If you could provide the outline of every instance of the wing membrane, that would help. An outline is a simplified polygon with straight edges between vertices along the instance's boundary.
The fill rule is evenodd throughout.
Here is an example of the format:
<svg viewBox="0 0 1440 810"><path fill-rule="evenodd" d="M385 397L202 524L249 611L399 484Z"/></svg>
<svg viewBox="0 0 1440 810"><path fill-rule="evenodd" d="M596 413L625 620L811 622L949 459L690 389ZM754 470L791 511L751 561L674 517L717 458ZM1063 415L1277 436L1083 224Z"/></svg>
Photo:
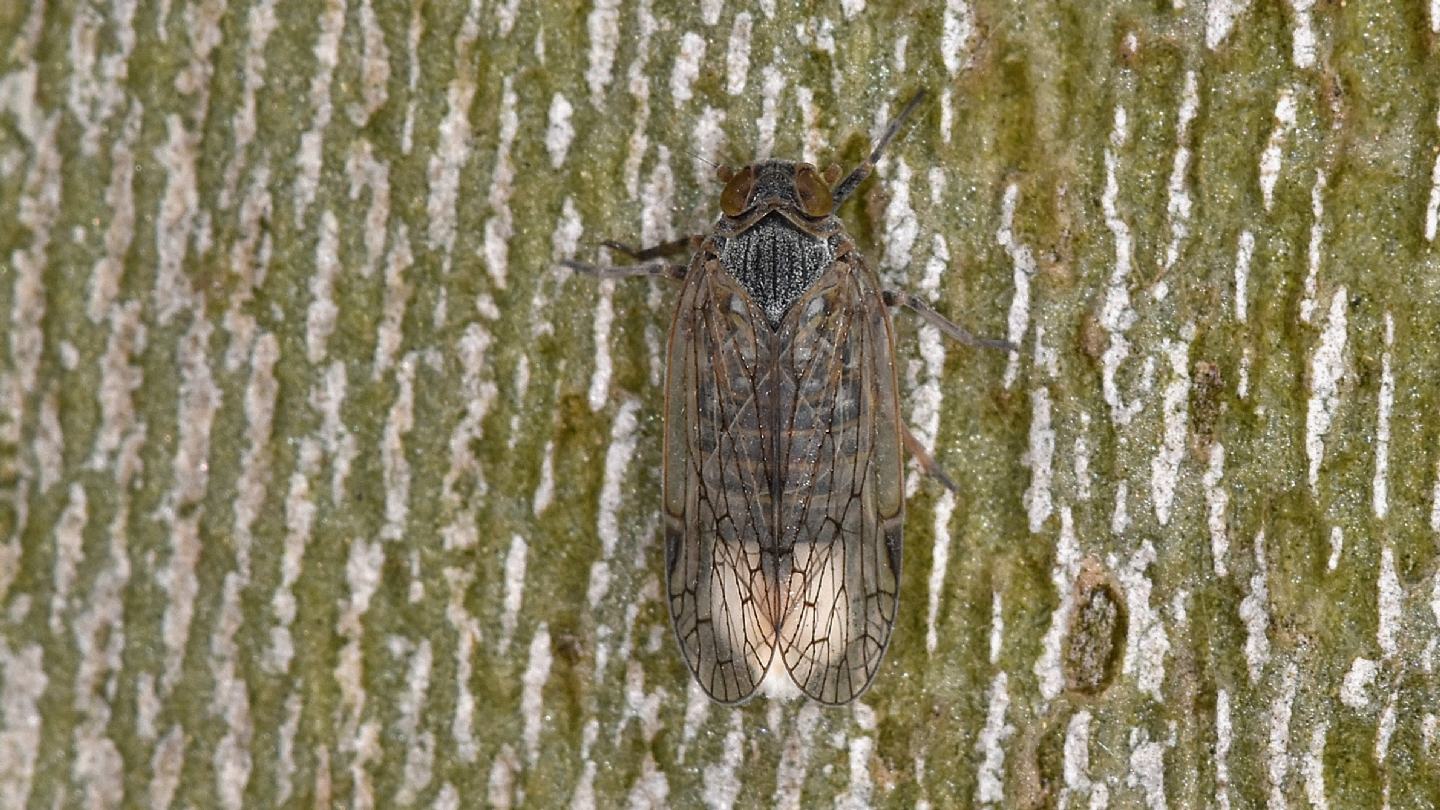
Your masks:
<svg viewBox="0 0 1440 810"><path fill-rule="evenodd" d="M781 435L779 462L785 478L780 544L789 554L779 567L784 576L778 646L794 682L811 698L829 704L847 703L862 693L876 674L894 624L898 597L902 512L899 428L891 329L888 314L869 273L852 253L853 266L842 260L793 308L780 330L783 348L777 357L782 405L789 418Z"/></svg>
<svg viewBox="0 0 1440 810"><path fill-rule="evenodd" d="M672 621L687 664L705 691L715 700L731 704L749 698L763 677L774 652L775 558L767 551L773 537L773 489L765 458L775 439L762 418L772 367L773 341L762 315L735 282L703 254L691 268L672 328L667 371L665 491L668 589Z"/></svg>
<svg viewBox="0 0 1440 810"><path fill-rule="evenodd" d="M667 370L665 495L668 593L672 620L686 662L704 690L717 701L737 704L755 693L778 649L791 678L812 699L836 705L855 699L873 679L889 639L897 608L902 512L898 408L890 320L873 275L853 252L833 264L791 308L777 331L712 255L700 254L688 273L671 331Z"/></svg>

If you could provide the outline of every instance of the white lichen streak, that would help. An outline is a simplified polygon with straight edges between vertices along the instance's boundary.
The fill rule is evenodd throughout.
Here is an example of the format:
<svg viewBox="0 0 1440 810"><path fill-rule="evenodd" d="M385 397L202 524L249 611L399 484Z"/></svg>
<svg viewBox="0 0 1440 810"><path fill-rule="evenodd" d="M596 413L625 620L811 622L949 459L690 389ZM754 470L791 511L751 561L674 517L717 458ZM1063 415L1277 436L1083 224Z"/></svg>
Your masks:
<svg viewBox="0 0 1440 810"><path fill-rule="evenodd" d="M1392 691L1380 718L1377 729L1374 751L1377 762L1383 767L1388 755L1388 749L1394 733L1397 720L1397 705L1398 691ZM1386 773L1386 786L1388 791L1389 774Z"/></svg>
<svg viewBox="0 0 1440 810"><path fill-rule="evenodd" d="M134 148L139 135L143 106L136 102L131 105L117 139L112 142L110 150L111 170L104 197L108 215L108 223L104 234L105 255L94 264L90 277L87 315L92 322L99 323L108 315L115 315L114 302L119 293L125 258L134 239L136 219L134 181L136 163Z"/></svg>
<svg viewBox="0 0 1440 810"><path fill-rule="evenodd" d="M268 272L273 247L272 234L267 226L273 214L273 200L270 190L270 170L263 162L249 171L247 191L241 201L236 223L237 237L231 244L228 256L230 277L226 298L226 310L220 321L230 338L224 355L224 369L230 373L237 373L249 359L258 326L254 305L255 294Z"/></svg>
<svg viewBox="0 0 1440 810"><path fill-rule="evenodd" d="M1051 488L1052 480L1052 468L1055 445L1055 430L1051 423L1051 404L1049 390L1043 386L1037 386L1031 393L1032 413L1029 434L1029 447L1021 462L1030 468L1032 480L1022 496L1028 517L1030 532L1035 533L1040 531L1053 509Z"/></svg>
<svg viewBox="0 0 1440 810"><path fill-rule="evenodd" d="M728 95L737 96L743 93L746 88L750 59L752 28L752 16L749 12L741 11L735 15L726 53L726 87Z"/></svg>
<svg viewBox="0 0 1440 810"><path fill-rule="evenodd" d="M200 135L186 130L179 115L171 114L166 117L167 142L156 150L154 156L165 169L165 189L154 219L155 247L157 254L153 299L159 325L165 326L193 300L192 285L183 268L189 245L195 236L195 224L200 207L196 164L198 159Z"/></svg>
<svg viewBox="0 0 1440 810"><path fill-rule="evenodd" d="M1268 595L1268 570L1265 552L1265 534L1263 528L1257 534L1254 544L1254 568L1249 581L1249 593L1242 599L1239 609L1239 615L1246 627L1245 656L1250 677L1252 683L1258 683L1265 665L1269 661L1270 649L1268 630L1270 622Z"/></svg>
<svg viewBox="0 0 1440 810"><path fill-rule="evenodd" d="M593 810L597 806L594 791L594 779L596 771L596 763L591 753L595 741L598 737L598 721L592 718L586 722L581 734L581 746L579 754L580 761L584 763L584 768L572 796L570 807L574 810Z"/></svg>
<svg viewBox="0 0 1440 810"><path fill-rule="evenodd" d="M1228 526L1227 513L1229 502L1228 490L1223 485L1225 454L1225 447L1219 442L1215 442L1210 448L1209 462L1203 480L1207 510L1207 523L1210 535L1213 567L1216 576L1223 577L1228 575Z"/></svg>
<svg viewBox="0 0 1440 810"><path fill-rule="evenodd" d="M1129 524L1128 509L1128 482L1121 479L1116 488L1115 503L1111 519L1111 533L1117 536L1122 536L1128 529Z"/></svg>
<svg viewBox="0 0 1440 810"><path fill-rule="evenodd" d="M1324 753L1328 728L1328 720L1322 716L1312 729L1309 749L1305 754L1301 767L1304 779L1306 797L1313 809L1320 810L1328 810L1328 802L1325 791L1324 774Z"/></svg>
<svg viewBox="0 0 1440 810"><path fill-rule="evenodd" d="M1289 749L1291 720L1299 681L1297 664L1293 660L1286 665L1275 697L1270 709L1267 755L1267 772L1269 788L1268 807L1274 810L1282 810L1288 806L1285 800L1284 789L1291 763L1291 755Z"/></svg>
<svg viewBox="0 0 1440 810"><path fill-rule="evenodd" d="M376 344L372 365L372 381L379 381L383 373L390 368L403 339L404 316L414 287L407 279L406 274L414 262L407 226L401 223L398 227L387 258L384 279L385 285L380 320L376 334Z"/></svg>
<svg viewBox="0 0 1440 810"><path fill-rule="evenodd" d="M933 457L938 436L943 397L940 383L946 356L944 341L938 330L929 324L922 323L917 330L917 341L923 365L923 373L917 381L907 387L911 393L912 408L908 424L917 440ZM950 258L945 238L937 234L933 237L931 254L918 287L919 293L932 302L939 293L940 282ZM906 498L912 497L919 489L919 475L912 471L906 480Z"/></svg>
<svg viewBox="0 0 1440 810"><path fill-rule="evenodd" d="M414 389L418 355L412 351L402 359L394 376L398 391L389 411L382 432L380 448L382 474L385 490L385 521L379 538L386 541L400 540L405 536L409 510L411 475L410 465L405 453L404 440L414 425Z"/></svg>
<svg viewBox="0 0 1440 810"><path fill-rule="evenodd" d="M528 764L532 766L538 761L540 736L543 718L543 688L549 676L552 662L548 624L541 622L530 644L526 668L521 678L522 689L520 707L523 726L523 737Z"/></svg>
<svg viewBox="0 0 1440 810"><path fill-rule="evenodd" d="M340 56L340 47L347 14L346 0L326 0L318 19L319 32L313 50L316 62L310 83L310 101L314 112L309 128L302 134L296 157L297 169L293 189L296 229L303 229L305 214L317 195L322 166L324 134L332 118L331 87Z"/></svg>
<svg viewBox="0 0 1440 810"><path fill-rule="evenodd" d="M1307 272L1303 285L1303 295L1299 309L1301 320L1306 323L1311 323L1317 304L1316 300L1319 269L1323 258L1324 216L1323 197L1327 182L1325 172L1317 170L1315 183L1312 187L1311 199L1312 222L1307 252Z"/></svg>
<svg viewBox="0 0 1440 810"><path fill-rule="evenodd" d="M1394 341L1394 319L1389 311L1384 314L1385 330L1384 336L1385 350L1382 355L1381 385L1378 397L1374 471L1372 490L1372 503L1376 517L1383 520L1388 515L1388 474L1389 448L1391 432L1390 424L1395 392L1395 379L1391 362L1391 351Z"/></svg>
<svg viewBox="0 0 1440 810"><path fill-rule="evenodd" d="M977 779L975 799L977 804L992 805L1004 802L1004 766L1005 752L1003 747L1004 741L1015 732L1015 727L1005 721L1010 701L1007 675L1003 670L996 674L990 688L985 724L974 747L981 758Z"/></svg>
<svg viewBox="0 0 1440 810"><path fill-rule="evenodd" d="M454 40L454 76L446 87L446 111L438 126L435 145L428 162L428 193L426 207L429 247L442 252L443 267L448 270L456 234L456 208L461 171L472 154L474 128L469 119L471 106L477 89L473 53L480 28L480 0L472 0ZM417 35L418 20L412 22L412 35Z"/></svg>
<svg viewBox="0 0 1440 810"><path fill-rule="evenodd" d="M403 772L403 781L393 800L396 805L403 807L413 804L431 781L435 751L435 734L423 724L426 696L429 689L433 657L430 639L421 639L413 650L408 640L398 637L391 640L391 649L397 658L409 660L404 691L399 696L397 709L399 717L393 729L406 750Z"/></svg>
<svg viewBox="0 0 1440 810"><path fill-rule="evenodd" d="M1088 710L1082 709L1072 715L1067 725L1063 746L1063 764L1064 786L1060 792L1058 806L1062 808L1079 805L1072 804L1072 797L1085 794L1092 794L1093 784L1090 775L1090 726L1092 717Z"/></svg>
<svg viewBox="0 0 1440 810"><path fill-rule="evenodd" d="M862 810L872 806L873 787L870 760L874 750L876 721L874 710L862 703L855 703L851 712L856 725L862 733L847 737L850 782L846 791L836 797L835 806L841 810Z"/></svg>
<svg viewBox="0 0 1440 810"><path fill-rule="evenodd" d="M1123 148L1128 138L1127 112L1123 106L1116 106L1109 147L1105 151L1106 180L1102 198L1102 207L1106 224L1112 235L1115 247L1115 263L1109 278L1099 320L1109 337L1109 344L1102 357L1102 393L1117 426L1125 426L1131 421L1142 405L1140 397L1127 405L1122 401L1117 376L1121 364L1130 354L1130 345L1125 335L1137 318L1131 304L1128 279L1133 263L1133 245L1130 227L1121 217L1118 210L1119 188L1117 176L1118 161L1117 150Z"/></svg>
<svg viewBox="0 0 1440 810"><path fill-rule="evenodd" d="M1012 183L1007 188L1002 201L1001 224L996 234L997 243L1004 248L1012 263L1012 276L1015 290L1010 307L1007 322L1007 340L1018 346L1022 344L1029 325L1030 293L1030 281L1036 271L1035 259L1029 247L1016 239L1013 229L1014 217L1019 195L1019 185ZM1004 387L1009 388L1018 377L1020 362L1019 352L1009 354L1003 380Z"/></svg>
<svg viewBox="0 0 1440 810"><path fill-rule="evenodd" d="M518 101L511 76L506 76L503 82L502 96L498 119L499 142L497 146L494 168L489 187L488 203L492 213L485 223L483 253L487 271L496 288L504 290L507 284L509 239L514 235L513 215L509 206L509 200L514 191L515 169L511 155L519 126L516 110Z"/></svg>
<svg viewBox="0 0 1440 810"><path fill-rule="evenodd" d="M1126 786L1140 788L1145 798L1145 806L1151 810L1164 810L1168 807L1164 790L1164 779L1165 773L1164 754L1165 744L1157 740L1151 740L1144 729L1131 728L1129 741L1131 748L1129 763L1129 771L1126 776Z"/></svg>
<svg viewBox="0 0 1440 810"><path fill-rule="evenodd" d="M35 764L40 755L42 726L39 703L49 683L44 666L44 652L38 643L13 650L5 636L0 636L0 775L0 804L7 808L21 808L27 806L35 774Z"/></svg>
<svg viewBox="0 0 1440 810"><path fill-rule="evenodd" d="M246 449L243 453L234 509L234 549L237 567L225 577L218 626L211 638L211 671L216 684L211 710L222 718L226 730L214 753L216 781L224 807L242 808L244 789L253 766L250 748L253 732L249 693L242 675L239 649L235 638L244 620L241 608L242 594L249 585L251 573L250 553L253 542L253 525L260 516L270 479L270 445L278 384L273 372L279 357L279 342L273 334L266 333L256 342L244 399Z"/></svg>
<svg viewBox="0 0 1440 810"><path fill-rule="evenodd" d="M199 526L204 513L203 503L208 486L210 465L210 434L221 403L221 391L214 379L207 353L213 326L202 317L197 317L180 341L175 358L180 371L176 425L176 449L172 464L173 482L158 511L160 521L169 526L170 555L167 567L156 578L168 597L162 620L162 640L166 649L161 683L166 694L178 683L199 587L197 570L202 547Z"/></svg>
<svg viewBox="0 0 1440 810"><path fill-rule="evenodd" d="M601 107L605 91L612 79L616 52L620 43L620 0L599 0L587 17L587 28L590 42L586 79L591 95L592 105Z"/></svg>
<svg viewBox="0 0 1440 810"><path fill-rule="evenodd" d="M619 510L621 505L621 487L636 449L637 414L640 402L631 398L623 402L612 426L610 444L607 450L598 507L597 530L601 543L600 556L592 563L587 591L587 604L596 609L609 592L612 577L610 562L620 538ZM608 640L614 629L603 622L597 627L596 662L597 678L602 674L609 656Z"/></svg>
<svg viewBox="0 0 1440 810"><path fill-rule="evenodd" d="M461 367L460 396L466 404L465 414L455 426L449 439L450 465L442 479L441 488L442 502L455 513L454 519L442 529L445 549L468 548L479 542L475 525L475 497L483 497L489 488L484 471L475 454L475 445L484 436L484 420L498 395L498 387L493 380L481 378L487 366L487 357L493 338L479 322L473 322L466 327L460 339L457 352ZM467 497L459 490L459 481L473 479L474 494Z"/></svg>
<svg viewBox="0 0 1440 810"><path fill-rule="evenodd" d="M1440 153L1438 153L1432 168L1430 194L1428 203L1426 207L1423 233L1426 240L1433 243L1440 228ZM1433 29L1440 33L1440 0L1431 0L1432 13L1431 17ZM1440 130L1440 109L1437 109L1436 120L1436 127Z"/></svg>
<svg viewBox="0 0 1440 810"><path fill-rule="evenodd" d="M739 772L743 763L746 740L741 713L731 713L730 729L724 738L722 760L705 767L703 772L704 798L707 807L717 810L729 810L734 807L742 787L742 779Z"/></svg>
<svg viewBox="0 0 1440 810"><path fill-rule="evenodd" d="M1292 48L1292 61L1295 67L1301 69L1313 68L1316 58L1316 37L1310 13L1316 0L1289 0L1293 11Z"/></svg>
<svg viewBox="0 0 1440 810"><path fill-rule="evenodd" d="M1228 754L1232 745L1233 733L1229 692L1222 688L1217 691L1215 728L1216 732L1215 755L1216 783L1216 797L1218 806L1224 810L1230 810L1229 794L1230 780L1228 766Z"/></svg>
<svg viewBox="0 0 1440 810"><path fill-rule="evenodd" d="M1377 662L1363 657L1356 657L1343 678L1339 694L1342 704L1357 711L1368 710L1370 703L1369 693L1379 669Z"/></svg>
<svg viewBox="0 0 1440 810"><path fill-rule="evenodd" d="M1283 148L1290 130L1294 128L1296 121L1296 105L1293 89L1286 88L1281 91L1274 112L1275 124L1260 158L1259 169L1259 178L1264 208L1268 212L1272 205L1274 188L1278 179L1282 161Z"/></svg>
<svg viewBox="0 0 1440 810"><path fill-rule="evenodd" d="M1042 651L1033 668L1041 694L1047 702L1059 696L1064 684L1064 675L1061 663L1062 644L1075 607L1074 583L1079 572L1082 553L1075 533L1073 516L1069 505L1061 505L1060 510L1061 525L1051 577L1060 602L1052 613L1050 626L1042 641Z"/></svg>
<svg viewBox="0 0 1440 810"><path fill-rule="evenodd" d="M297 606L293 591L294 584L298 581L305 551L310 537L317 508L311 494L310 478L319 472L322 453L318 442L313 437L302 440L297 456L296 469L291 477L284 508L286 531L281 552L280 571L281 581L272 598L271 607L277 621L270 634L270 644L262 660L263 667L273 675L287 672L294 655L293 642L289 628L297 613Z"/></svg>
<svg viewBox="0 0 1440 810"><path fill-rule="evenodd" d="M780 97L785 87L785 74L773 64L762 69L762 97L761 114L756 123L756 136L755 155L756 159L767 159L774 151L775 134L778 122Z"/></svg>
<svg viewBox="0 0 1440 810"><path fill-rule="evenodd" d="M385 557L382 543L358 538L350 540L345 571L349 598L342 600L335 633L346 642L339 652L334 674L344 712L338 736L337 753L351 754L349 766L352 791L350 806L367 808L374 807L373 787L367 767L370 761L381 756L379 740L380 727L378 720L364 720L367 699L363 653L364 619L383 572Z"/></svg>
<svg viewBox="0 0 1440 810"><path fill-rule="evenodd" d="M926 648L928 653L934 653L938 643L937 623L941 598L948 566L951 535L949 526L956 504L955 494L947 489L941 495L935 506L934 531L934 541L932 553L932 566L928 586L928 607L926 627Z"/></svg>
<svg viewBox="0 0 1440 810"><path fill-rule="evenodd" d="M1172 377L1163 394L1163 416L1164 432L1162 442L1151 462L1151 496L1157 520L1162 527L1168 525L1179 479L1179 471L1186 449L1186 438L1188 427L1188 406L1190 387L1189 364L1189 346L1195 335L1194 323L1188 323L1181 329L1181 341L1175 342L1167 338L1162 341L1162 351L1170 362Z"/></svg>
<svg viewBox="0 0 1440 810"><path fill-rule="evenodd" d="M628 142L628 150L622 173L624 188L631 201L638 201L641 165L648 152L649 140L647 133L650 117L650 78L646 70L651 51L650 40L659 27L659 22L652 13L649 0L639 0L635 15L638 32L627 39L627 49L636 54L627 71L627 89L636 102L632 116L634 123Z"/></svg>
<svg viewBox="0 0 1440 810"><path fill-rule="evenodd" d="M575 134L574 128L572 124L573 106L562 93L557 92L553 94L549 112L545 142L552 168L558 169L564 164L567 153Z"/></svg>
<svg viewBox="0 0 1440 810"><path fill-rule="evenodd" d="M1249 6L1249 0L1208 0L1205 4L1206 22L1206 47L1211 50L1217 48L1229 35L1237 19Z"/></svg>
<svg viewBox="0 0 1440 810"><path fill-rule="evenodd" d="M970 60L969 45L975 29L974 13L967 0L947 0L942 19L940 46L941 57L948 73L953 76L963 67L968 66ZM942 127L942 132L948 133L948 127Z"/></svg>
<svg viewBox="0 0 1440 810"><path fill-rule="evenodd" d="M1164 269L1168 270L1173 267L1179 257L1180 247L1187 235L1192 206L1192 200L1186 184L1190 161L1189 134L1190 126L1198 111L1199 102L1197 74L1192 70L1186 73L1177 120L1177 147L1168 186L1167 212L1170 218L1171 238L1166 250ZM1158 294L1161 285L1157 285L1157 297L1164 297Z"/></svg>
<svg viewBox="0 0 1440 810"><path fill-rule="evenodd" d="M886 188L891 198L885 210L885 222L886 234L883 267L898 271L902 271L911 265L912 249L919 233L919 222L910 200L910 186L912 171L904 159L896 158L893 162L893 173L886 177Z"/></svg>
<svg viewBox="0 0 1440 810"><path fill-rule="evenodd" d="M362 192L368 188L370 192L370 202L363 220L363 241L366 249L364 259L356 268L361 276L368 279L373 276L384 255L390 209L390 191L389 164L375 156L375 149L369 141L362 138L352 143L346 162L346 172L350 181L349 198L352 202L358 202Z"/></svg>
<svg viewBox="0 0 1440 810"><path fill-rule="evenodd" d="M124 791L124 762L118 747L107 733L113 716L113 688L123 665L122 656L126 639L124 601L131 574L131 564L128 552L132 494L131 483L140 470L139 451L144 431L132 433L111 469L116 503L113 517L105 532L109 540L107 556L70 623L80 658L74 681L74 708L77 718L73 739L73 770L76 782L83 787L86 806L120 806ZM19 777L12 760L0 753L0 802L2 806L7 801L6 780ZM0 730L0 752L5 750L12 740ZM7 667L5 651L0 645L0 671ZM10 705L0 696L0 710L10 716ZM0 594L6 587L0 580ZM19 615L11 613L12 622Z"/></svg>
<svg viewBox="0 0 1440 810"><path fill-rule="evenodd" d="M80 484L72 482L68 490L66 504L56 523L54 533L54 561L52 575L53 594L50 607L49 626L52 634L59 636L63 633L71 589L74 585L79 567L84 560L84 531L89 521L88 499L85 490Z"/></svg>
<svg viewBox="0 0 1440 810"><path fill-rule="evenodd" d="M473 570L447 567L443 573L450 591L445 615L456 633L455 652L455 705L452 712L451 735L455 745L455 755L461 762L472 763L477 760L479 743L474 734L476 702L469 686L473 671L474 648L482 638L480 622L465 606L465 594L474 578Z"/></svg>
<svg viewBox="0 0 1440 810"><path fill-rule="evenodd" d="M992 597L992 611L989 641L989 660L992 665L998 665L1003 645L1004 624L1003 599L1001 590L994 590Z"/></svg>
<svg viewBox="0 0 1440 810"><path fill-rule="evenodd" d="M489 807L499 810L510 810L518 805L524 806L524 787L516 785L517 778L524 768L511 744L503 743L493 759L488 777L486 800Z"/></svg>
<svg viewBox="0 0 1440 810"><path fill-rule="evenodd" d="M554 441L547 441L542 459L540 478L533 496L532 511L535 517L540 517L553 500L555 487L554 472Z"/></svg>
<svg viewBox="0 0 1440 810"><path fill-rule="evenodd" d="M388 83L390 75L389 51L385 43L384 32L379 24L371 0L361 0L360 16L362 45L360 60L360 103L350 105L346 113L356 127L364 127L377 110L385 105L388 98Z"/></svg>
<svg viewBox="0 0 1440 810"><path fill-rule="evenodd" d="M504 597L501 618L501 635L498 647L499 655L505 656L517 625L519 612L522 602L525 583L526 565L528 547L522 535L516 534L512 536L510 548L505 558L503 579L504 585Z"/></svg>
<svg viewBox="0 0 1440 810"><path fill-rule="evenodd" d="M1377 643L1385 659L1393 658L1399 650L1399 635L1402 628L1404 589L1399 580L1392 548L1388 542L1382 547L1379 573L1377 580L1377 604L1378 610Z"/></svg>
<svg viewBox="0 0 1440 810"><path fill-rule="evenodd" d="M335 328L339 310L334 298L334 284L342 268L339 253L339 223L333 211L327 210L322 213L317 241L314 269L309 278L309 289L312 299L307 308L305 333L308 361L313 364L319 364L328 354L328 340Z"/></svg>
<svg viewBox="0 0 1440 810"><path fill-rule="evenodd" d="M1347 325L1348 291L1343 285L1334 293L1320 341L1311 359L1310 385L1311 389L1306 418L1306 448L1309 464L1308 481L1313 494L1317 489L1319 472L1325 449L1325 436L1329 431L1340 403L1339 387L1344 371L1344 357L1348 332Z"/></svg>
<svg viewBox="0 0 1440 810"><path fill-rule="evenodd" d="M1332 526L1329 539L1331 552L1327 562L1327 572L1335 570L1343 553L1344 539L1343 529L1339 526Z"/></svg>
<svg viewBox="0 0 1440 810"><path fill-rule="evenodd" d="M700 66L704 59L706 47L706 39L694 32L686 32L682 37L670 76L670 87L673 105L678 109L693 98L692 87L700 72Z"/></svg>
<svg viewBox="0 0 1440 810"><path fill-rule="evenodd" d="M415 115L420 68L419 52L421 39L424 29L423 3L418 0L412 0L409 21L406 31L407 71L407 86L408 96L401 133L401 149L403 154L408 155L412 153Z"/></svg>
<svg viewBox="0 0 1440 810"><path fill-rule="evenodd" d="M285 804L295 787L295 736L300 730L300 717L301 701L299 693L291 692L285 700L285 719L281 723L275 744L275 793L279 803Z"/></svg>
<svg viewBox="0 0 1440 810"><path fill-rule="evenodd" d="M671 166L671 156L668 146L657 146L657 158L642 193L641 218L641 244L650 245L671 242L676 236L672 218L674 208L675 182ZM664 362L662 358L665 340L655 319L651 319L646 328L646 348L649 361L651 385L657 388L661 385ZM664 300L659 284L651 283L647 303L652 311L660 309Z"/></svg>
<svg viewBox="0 0 1440 810"><path fill-rule="evenodd" d="M1148 540L1121 565L1117 559L1109 559L1110 567L1115 570L1126 594L1126 603L1130 609L1123 672L1134 677L1139 690L1148 694L1157 702L1164 702L1161 690L1164 681L1165 661L1170 645L1161 614L1151 603L1153 583L1145 571L1156 562L1157 554L1153 544Z"/></svg>
<svg viewBox="0 0 1440 810"><path fill-rule="evenodd" d="M1253 256L1255 242L1253 233L1248 229L1241 232L1238 242L1235 263L1234 277L1235 281L1234 300L1234 311L1236 320L1241 323L1246 322L1248 311L1248 277Z"/></svg>
<svg viewBox="0 0 1440 810"><path fill-rule="evenodd" d="M801 805L801 795L805 787L805 778L815 747L815 729L821 719L821 710L817 704L808 700L796 715L789 734L785 736L785 746L780 751L780 763L775 771L775 810L798 810Z"/></svg>

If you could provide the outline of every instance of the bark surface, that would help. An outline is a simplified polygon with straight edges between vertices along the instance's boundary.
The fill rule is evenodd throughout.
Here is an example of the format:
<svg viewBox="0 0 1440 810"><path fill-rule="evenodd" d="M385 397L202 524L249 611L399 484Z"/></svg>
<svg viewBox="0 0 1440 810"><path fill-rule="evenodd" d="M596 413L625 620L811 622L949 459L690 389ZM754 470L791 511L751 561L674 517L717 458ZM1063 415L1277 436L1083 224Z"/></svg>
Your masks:
<svg viewBox="0 0 1440 810"><path fill-rule="evenodd" d="M0 3L0 807L934 806L1429 807L1440 803L1440 253L1439 6L1414 3L1113 2L813 5L599 0L593 6L464 0L35 0ZM968 350L898 313L903 416L962 489L953 496L912 467L898 627L873 689L845 710L759 699L735 710L710 705L690 681L665 616L660 519L663 343L678 286L662 279L595 283L556 268L560 258L604 259L603 239L650 245L707 229L719 209L711 160L736 166L766 156L854 166L903 100L920 87L933 96L844 212L850 231L888 285L908 290L980 335L1010 338L1022 353Z"/></svg>

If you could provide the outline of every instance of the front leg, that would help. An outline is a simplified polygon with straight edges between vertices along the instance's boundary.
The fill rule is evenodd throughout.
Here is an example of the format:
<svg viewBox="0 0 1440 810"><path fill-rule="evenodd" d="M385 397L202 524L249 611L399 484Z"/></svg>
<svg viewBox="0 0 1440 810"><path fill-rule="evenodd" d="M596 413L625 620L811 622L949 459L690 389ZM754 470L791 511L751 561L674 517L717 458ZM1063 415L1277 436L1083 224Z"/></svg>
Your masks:
<svg viewBox="0 0 1440 810"><path fill-rule="evenodd" d="M908 309L938 329L941 333L954 340L973 347L1001 349L1017 353L1019 348L1008 340L977 337L938 313L922 300L908 292L893 290L885 290L882 295L884 302L891 307L902 306Z"/></svg>
<svg viewBox="0 0 1440 810"><path fill-rule="evenodd" d="M685 265L661 262L655 262L633 265L597 265L571 260L562 260L560 264L575 271L601 279L616 279L643 276L683 280L688 269Z"/></svg>
<svg viewBox="0 0 1440 810"><path fill-rule="evenodd" d="M645 261L656 258L679 255L697 250L704 237L700 235L694 235L673 240L646 248L636 248L627 244L612 240L602 241L603 246L624 254L638 261Z"/></svg>

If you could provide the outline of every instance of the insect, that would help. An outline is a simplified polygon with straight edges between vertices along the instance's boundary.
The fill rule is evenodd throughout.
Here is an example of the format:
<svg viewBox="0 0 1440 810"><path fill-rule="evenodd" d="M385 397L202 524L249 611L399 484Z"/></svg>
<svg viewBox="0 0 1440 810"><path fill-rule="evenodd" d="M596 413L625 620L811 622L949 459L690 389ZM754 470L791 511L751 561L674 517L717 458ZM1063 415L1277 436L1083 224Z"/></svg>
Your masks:
<svg viewBox="0 0 1440 810"><path fill-rule="evenodd" d="M682 282L669 335L665 384L663 502L666 557L665 581L672 624L686 663L703 690L719 703L737 704L790 682L814 701L838 706L856 699L873 681L892 633L898 604L904 510L902 444L942 483L955 487L900 421L891 307L906 306L947 335L970 345L1014 348L1004 341L977 339L906 292L885 290L835 213L873 170L883 151L924 96L919 92L890 124L866 160L841 180L838 164L821 171L811 164L767 159L736 170L719 167L721 214L711 233L638 250L611 241L604 244L641 262L613 267L566 261L569 268L603 278L657 275ZM661 258L694 249L688 265L670 263Z"/></svg>

